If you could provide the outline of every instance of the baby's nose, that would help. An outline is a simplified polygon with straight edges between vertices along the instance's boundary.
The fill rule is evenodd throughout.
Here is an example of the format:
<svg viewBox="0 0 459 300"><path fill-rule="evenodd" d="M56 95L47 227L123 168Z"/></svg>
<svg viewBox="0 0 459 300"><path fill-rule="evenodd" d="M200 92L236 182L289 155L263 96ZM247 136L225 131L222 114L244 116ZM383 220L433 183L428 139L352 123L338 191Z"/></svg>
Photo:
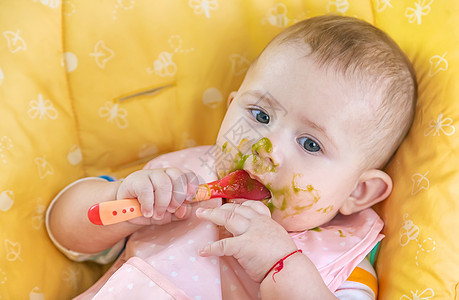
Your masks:
<svg viewBox="0 0 459 300"><path fill-rule="evenodd" d="M266 151L262 150L256 150L252 151L253 155L258 156L265 161L268 161L270 164L275 165L275 163L272 157Z"/></svg>
<svg viewBox="0 0 459 300"><path fill-rule="evenodd" d="M251 150L253 155L258 156L264 160L275 166L279 163L275 160L273 156L273 147L271 141L266 137L264 137L261 139L256 143L252 145Z"/></svg>

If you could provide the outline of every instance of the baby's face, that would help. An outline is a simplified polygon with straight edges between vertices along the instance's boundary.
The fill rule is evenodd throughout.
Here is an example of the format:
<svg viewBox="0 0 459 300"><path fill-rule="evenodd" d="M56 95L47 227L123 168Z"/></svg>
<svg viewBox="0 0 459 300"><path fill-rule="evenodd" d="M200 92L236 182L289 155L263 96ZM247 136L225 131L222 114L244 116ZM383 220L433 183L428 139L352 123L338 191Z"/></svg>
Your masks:
<svg viewBox="0 0 459 300"><path fill-rule="evenodd" d="M271 190L272 198L267 204L271 208L273 218L289 231L301 231L319 226L331 220L354 190L362 171L360 164L363 153L359 146L362 142L356 123L353 119L365 113L365 107L359 99L358 93L354 92L339 75L318 68L310 57L305 57L306 53L295 48L280 45L267 50L251 68L230 105L219 132L217 145L221 152L216 157L216 172L222 176L240 167Z"/></svg>

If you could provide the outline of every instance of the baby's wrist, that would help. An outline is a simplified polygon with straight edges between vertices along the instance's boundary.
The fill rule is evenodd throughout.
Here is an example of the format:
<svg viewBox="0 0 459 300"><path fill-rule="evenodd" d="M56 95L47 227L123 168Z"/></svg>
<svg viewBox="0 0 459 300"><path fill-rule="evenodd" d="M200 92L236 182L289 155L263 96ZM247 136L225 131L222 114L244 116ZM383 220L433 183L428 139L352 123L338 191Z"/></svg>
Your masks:
<svg viewBox="0 0 459 300"><path fill-rule="evenodd" d="M267 278L269 276L271 276L274 282L276 282L275 277L275 275L281 271L284 267L284 262L288 259L292 258L292 256L303 253L301 249L298 249L291 251L275 262L272 266L266 273L263 278L263 280Z"/></svg>
<svg viewBox="0 0 459 300"><path fill-rule="evenodd" d="M110 182L110 186L111 192L112 197L110 197L114 200L118 200L117 194L118 196L118 191L120 187L123 182L123 180L120 180L116 181Z"/></svg>

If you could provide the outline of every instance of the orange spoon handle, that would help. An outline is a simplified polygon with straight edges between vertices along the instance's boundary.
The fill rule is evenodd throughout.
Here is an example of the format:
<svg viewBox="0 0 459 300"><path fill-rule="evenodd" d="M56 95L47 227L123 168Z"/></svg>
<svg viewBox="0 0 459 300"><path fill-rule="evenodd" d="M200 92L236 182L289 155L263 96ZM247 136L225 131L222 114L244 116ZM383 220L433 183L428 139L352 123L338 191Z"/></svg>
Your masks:
<svg viewBox="0 0 459 300"><path fill-rule="evenodd" d="M90 221L94 224L99 225L108 225L125 221L142 215L140 209L140 205L137 199L121 199L123 200L110 201L99 203L92 206L88 211L88 217Z"/></svg>
<svg viewBox="0 0 459 300"><path fill-rule="evenodd" d="M140 204L137 199L121 199L121 200L102 202L91 206L88 211L88 218L93 224L100 225L108 225L117 223L132 219L136 217L142 216ZM206 184L201 184L196 192L196 196L185 203L193 203L208 200L211 198L211 192L209 186Z"/></svg>

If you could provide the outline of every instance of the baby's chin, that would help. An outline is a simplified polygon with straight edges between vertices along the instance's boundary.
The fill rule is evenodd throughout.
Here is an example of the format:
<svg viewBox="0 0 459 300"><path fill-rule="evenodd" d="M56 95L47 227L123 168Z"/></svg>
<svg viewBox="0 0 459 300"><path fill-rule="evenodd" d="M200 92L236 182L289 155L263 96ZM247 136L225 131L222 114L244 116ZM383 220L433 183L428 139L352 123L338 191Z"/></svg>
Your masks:
<svg viewBox="0 0 459 300"><path fill-rule="evenodd" d="M301 222L294 222L284 219L280 218L280 219L273 216L272 218L283 227L286 231L291 232L301 232L314 228L319 226L313 226L313 224L305 224Z"/></svg>
<svg viewBox="0 0 459 300"><path fill-rule="evenodd" d="M272 213L272 219L279 223L283 228L289 232L300 232L313 229L321 226L329 222L333 217L332 215L326 217L322 216L318 216L314 214L306 215L308 214L296 215L289 215L284 212L280 210L274 210Z"/></svg>

